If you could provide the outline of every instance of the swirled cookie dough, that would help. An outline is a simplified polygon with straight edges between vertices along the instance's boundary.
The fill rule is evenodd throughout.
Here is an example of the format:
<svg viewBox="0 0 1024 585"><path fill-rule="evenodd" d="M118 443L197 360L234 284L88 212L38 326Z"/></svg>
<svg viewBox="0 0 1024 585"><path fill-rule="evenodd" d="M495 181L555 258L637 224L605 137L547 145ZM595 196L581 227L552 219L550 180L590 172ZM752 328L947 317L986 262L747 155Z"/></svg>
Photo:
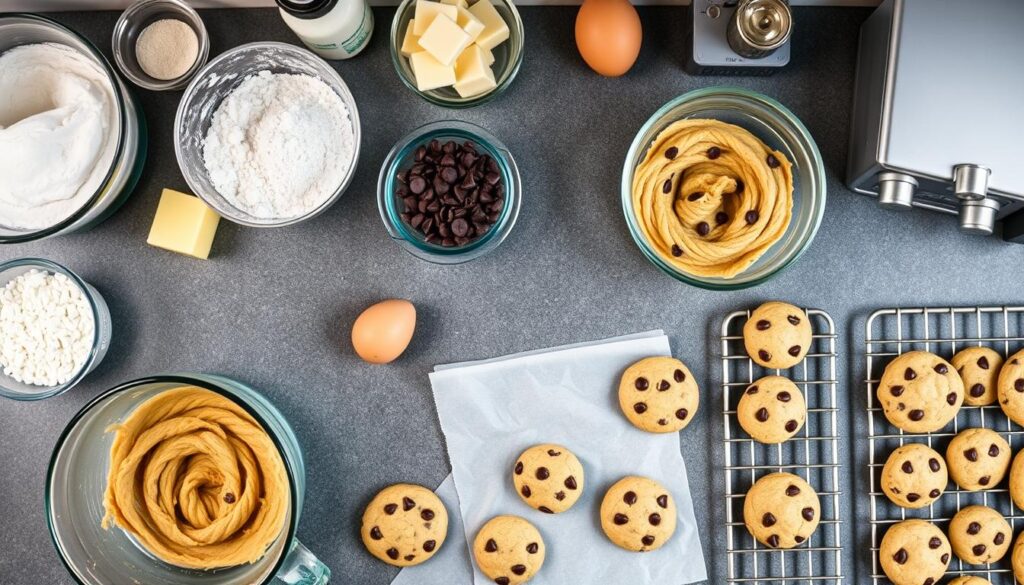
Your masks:
<svg viewBox="0 0 1024 585"><path fill-rule="evenodd" d="M137 407L124 422L110 427L116 434L111 450L103 525L105 529L115 524L134 536L150 553L175 566L197 569L211 569L257 562L283 530L290 502L290 489L281 454L265 430L239 405L215 392L195 387L181 387L158 394Z"/></svg>
<svg viewBox="0 0 1024 585"><path fill-rule="evenodd" d="M632 189L633 208L637 223L649 244L665 262L686 273L704 277L732 278L747 269L783 236L792 219L793 181L791 164L782 153L771 149L748 131L738 126L710 119L686 119L675 122L660 133L635 171Z"/></svg>

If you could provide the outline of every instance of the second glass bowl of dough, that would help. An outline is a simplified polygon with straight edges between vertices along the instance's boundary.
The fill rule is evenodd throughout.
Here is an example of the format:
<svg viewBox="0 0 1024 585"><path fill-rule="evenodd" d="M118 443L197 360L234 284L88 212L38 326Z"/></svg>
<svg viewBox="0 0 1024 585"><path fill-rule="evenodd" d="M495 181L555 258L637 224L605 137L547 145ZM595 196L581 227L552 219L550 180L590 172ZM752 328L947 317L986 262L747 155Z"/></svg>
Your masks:
<svg viewBox="0 0 1024 585"><path fill-rule="evenodd" d="M716 87L692 91L673 99L652 115L639 131L631 145L624 164L620 189L622 205L631 236L645 257L662 271L683 282L710 290L735 290L755 286L769 280L797 260L809 246L814 238L823 216L826 200L826 188L824 166L819 150L808 130L792 112L772 98L745 89ZM783 153L792 164L793 182L792 219L784 234L750 266L732 278L704 277L687 273L668 262L648 240L637 219L632 193L634 173L655 139L666 127L679 120L691 118L712 119L736 125L748 131L769 147Z"/></svg>

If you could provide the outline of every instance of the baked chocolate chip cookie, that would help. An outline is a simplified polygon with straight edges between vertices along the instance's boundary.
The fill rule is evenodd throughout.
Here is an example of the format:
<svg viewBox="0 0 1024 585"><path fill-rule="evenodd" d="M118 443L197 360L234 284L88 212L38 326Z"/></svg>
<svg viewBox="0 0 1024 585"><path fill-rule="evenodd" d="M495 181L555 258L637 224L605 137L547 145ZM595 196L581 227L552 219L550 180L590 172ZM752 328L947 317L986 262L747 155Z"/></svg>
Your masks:
<svg viewBox="0 0 1024 585"><path fill-rule="evenodd" d="M528 582L541 568L545 560L546 548L540 533L532 524L520 517L508 515L492 518L478 532L473 545L473 554L477 565L481 572L498 585L517 585Z"/></svg>
<svg viewBox="0 0 1024 585"><path fill-rule="evenodd" d="M1012 569L1014 577L1017 583L1024 583L1024 532L1020 533L1015 541L1011 558Z"/></svg>
<svg viewBox="0 0 1024 585"><path fill-rule="evenodd" d="M808 318L804 311L787 303L772 301L763 304L753 311L743 328L744 345L748 354L753 361L766 368L785 369L794 366L804 359L810 348L812 337L812 329Z"/></svg>
<svg viewBox="0 0 1024 585"><path fill-rule="evenodd" d="M975 491L994 488L1003 479L1010 465L1011 455L1009 444L997 433L989 429L973 428L959 432L950 442L947 448L946 459L951 478L964 490Z"/></svg>
<svg viewBox="0 0 1024 585"><path fill-rule="evenodd" d="M1024 509L1024 449L1017 453L1013 460L1010 471L1008 484L1010 496L1015 505L1019 508Z"/></svg>
<svg viewBox="0 0 1024 585"><path fill-rule="evenodd" d="M636 552L644 552L658 549L670 539L676 528L677 510L672 496L661 484L651 479L637 476L627 476L612 485L605 494L600 510L601 525L604 532L611 542L624 549Z"/></svg>
<svg viewBox="0 0 1024 585"><path fill-rule="evenodd" d="M419 485L407 484L397 484L386 488L377 494L366 508L362 517L361 538L368 551L379 559L393 566L404 567L419 564L433 557L443 544L447 534L448 518L446 509L438 497L431 491Z"/></svg>
<svg viewBox="0 0 1024 585"><path fill-rule="evenodd" d="M1010 525L1001 514L989 507L978 505L973 505L961 509L952 519L949 526L949 537L954 553L964 562L970 564L978 564L995 563L1002 559L1008 551L1012 540L1012 531Z"/></svg>
<svg viewBox="0 0 1024 585"><path fill-rule="evenodd" d="M749 532L761 543L772 548L781 549L789 549L805 542L816 529L820 521L820 503L816 492L804 479L789 473L774 473L758 479L747 493L744 502L743 512L744 522Z"/></svg>
<svg viewBox="0 0 1024 585"><path fill-rule="evenodd" d="M642 359L626 369L621 378L618 395L621 410L633 425L645 431L657 433L677 432L687 426L697 412L699 401L699 390L693 375L684 363L674 358L659 356Z"/></svg>
<svg viewBox="0 0 1024 585"><path fill-rule="evenodd" d="M962 575L951 579L953 580L948 581L946 585L992 585L992 583L986 579L981 577L970 575Z"/></svg>
<svg viewBox="0 0 1024 585"><path fill-rule="evenodd" d="M1004 413L1015 423L1024 426L1024 350L1021 350L1007 359L1000 371L997 383L997 393L999 403Z"/></svg>
<svg viewBox="0 0 1024 585"><path fill-rule="evenodd" d="M542 512L552 514L563 512L572 507L582 494L584 483L584 473L582 465L576 456L563 446L552 444L541 444L529 448L519 456L514 466L512 477L516 491L526 504Z"/></svg>
<svg viewBox="0 0 1024 585"><path fill-rule="evenodd" d="M930 505L942 495L948 483L948 474L946 465L941 455L926 445L918 443L911 443L899 447L890 454L882 470L881 477L881 488L891 502L901 507L915 509Z"/></svg>
<svg viewBox="0 0 1024 585"><path fill-rule="evenodd" d="M886 417L892 424L909 433L924 433L937 431L945 426L957 415L964 399L963 383L953 366L936 355L921 351L912 351L898 356L888 364L877 387L877 397Z"/></svg>
<svg viewBox="0 0 1024 585"><path fill-rule="evenodd" d="M929 522L919 519L909 519L893 525L885 532L880 545L879 557L883 571L894 585L936 585L945 573L951 558L951 547L945 535L939 528Z"/></svg>
<svg viewBox="0 0 1024 585"><path fill-rule="evenodd" d="M964 404L975 406L982 406L995 403L997 398L997 385L998 375L1003 363L1003 357L993 349L985 347L970 347L960 351L952 357L950 361L961 377L965 390Z"/></svg>
<svg viewBox="0 0 1024 585"><path fill-rule="evenodd" d="M782 443L797 434L805 422L807 409L803 394L793 382L781 376L767 376L756 381L746 389L738 404L737 411L737 418L741 427L756 441L767 444Z"/></svg>

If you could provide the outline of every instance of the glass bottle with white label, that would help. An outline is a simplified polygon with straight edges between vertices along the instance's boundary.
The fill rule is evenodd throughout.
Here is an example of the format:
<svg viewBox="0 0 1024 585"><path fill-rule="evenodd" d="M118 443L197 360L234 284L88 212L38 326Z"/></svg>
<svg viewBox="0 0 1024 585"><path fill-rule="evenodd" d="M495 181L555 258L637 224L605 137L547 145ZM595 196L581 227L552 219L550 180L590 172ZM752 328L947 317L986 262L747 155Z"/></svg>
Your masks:
<svg viewBox="0 0 1024 585"><path fill-rule="evenodd" d="M307 47L326 59L345 59L355 56L367 46L373 30L374 23L373 12L366 0L277 0L280 12L285 22L300 38Z"/></svg>

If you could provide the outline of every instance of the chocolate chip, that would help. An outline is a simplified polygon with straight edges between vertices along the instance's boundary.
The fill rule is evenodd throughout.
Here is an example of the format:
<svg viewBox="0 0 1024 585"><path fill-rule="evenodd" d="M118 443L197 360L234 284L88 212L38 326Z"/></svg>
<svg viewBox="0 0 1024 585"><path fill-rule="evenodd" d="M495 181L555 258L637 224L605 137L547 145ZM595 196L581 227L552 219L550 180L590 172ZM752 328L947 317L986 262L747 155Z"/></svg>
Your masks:
<svg viewBox="0 0 1024 585"><path fill-rule="evenodd" d="M972 535L976 535L980 532L981 528L980 523L976 522L970 522L967 529L967 534Z"/></svg>
<svg viewBox="0 0 1024 585"><path fill-rule="evenodd" d="M795 345L791 347L790 347L788 351L789 355L793 356L791 357L796 357L800 355L801 351L801 347L799 345Z"/></svg>
<svg viewBox="0 0 1024 585"><path fill-rule="evenodd" d="M933 550L937 549L941 547L942 543L941 539L938 537L931 537L928 544L929 548Z"/></svg>
<svg viewBox="0 0 1024 585"><path fill-rule="evenodd" d="M230 504L235 503L236 499L235 495L229 492L229 493L224 494L223 499L225 503Z"/></svg>
<svg viewBox="0 0 1024 585"><path fill-rule="evenodd" d="M933 577L930 577L926 578L922 585L934 585L935 581Z"/></svg>
<svg viewBox="0 0 1024 585"><path fill-rule="evenodd" d="M649 387L649 382L646 378L642 377L638 377L635 381L635 388L639 391L646 391Z"/></svg>
<svg viewBox="0 0 1024 585"><path fill-rule="evenodd" d="M795 497L801 493L800 487L793 485L789 485L786 490L786 495L790 497Z"/></svg>
<svg viewBox="0 0 1024 585"><path fill-rule="evenodd" d="M791 433L797 430L799 423L795 420L788 420L784 426L786 431Z"/></svg>
<svg viewBox="0 0 1024 585"><path fill-rule="evenodd" d="M907 500L912 503L916 502L920 499L920 495L916 493L912 492L907 494Z"/></svg>
<svg viewBox="0 0 1024 585"><path fill-rule="evenodd" d="M783 391L778 393L776 397L778 401L785 402L791 402L791 397L790 393L786 391Z"/></svg>
<svg viewBox="0 0 1024 585"><path fill-rule="evenodd" d="M493 553L498 551L498 545L494 539L489 539L486 543L484 548L485 552Z"/></svg>
<svg viewBox="0 0 1024 585"><path fill-rule="evenodd" d="M958 396L956 392L951 392L947 395L946 400L949 405L956 405L956 404L958 400Z"/></svg>
<svg viewBox="0 0 1024 585"><path fill-rule="evenodd" d="M701 222L697 223L696 230L699 236L703 237L707 236L710 232L710 225L706 222Z"/></svg>
<svg viewBox="0 0 1024 585"><path fill-rule="evenodd" d="M624 494L623 499L624 503L631 506L635 504L638 498L636 493L632 491L628 491Z"/></svg>
<svg viewBox="0 0 1024 585"><path fill-rule="evenodd" d="M914 471L912 463L910 461L906 461L902 464L901 468L904 473L910 474Z"/></svg>
<svg viewBox="0 0 1024 585"><path fill-rule="evenodd" d="M980 556L985 553L987 549L986 545L982 544L977 544L972 547L972 553L976 556Z"/></svg>
<svg viewBox="0 0 1024 585"><path fill-rule="evenodd" d="M705 194L702 192L694 192L687 197L687 200L691 202L696 201L702 198Z"/></svg>
<svg viewBox="0 0 1024 585"><path fill-rule="evenodd" d="M908 561L909 556L906 550L901 547L893 556L893 560L898 564L903 565Z"/></svg>
<svg viewBox="0 0 1024 585"><path fill-rule="evenodd" d="M563 491L559 491L555 493L555 499L558 501L564 501L567 496L565 492Z"/></svg>
<svg viewBox="0 0 1024 585"><path fill-rule="evenodd" d="M772 534L767 539L767 545L773 548L778 548L780 543L780 539L779 539L778 535Z"/></svg>
<svg viewBox="0 0 1024 585"><path fill-rule="evenodd" d="M664 154L667 159L672 160L677 156L679 151L677 147L673 146L666 150Z"/></svg>
<svg viewBox="0 0 1024 585"><path fill-rule="evenodd" d="M1016 391L1020 392L1024 392L1024 378L1018 378L1014 383L1014 387Z"/></svg>
<svg viewBox="0 0 1024 585"><path fill-rule="evenodd" d="M384 506L384 510L387 515L392 515L396 512L398 507L397 504L392 503Z"/></svg>
<svg viewBox="0 0 1024 585"><path fill-rule="evenodd" d="M763 407L756 411L755 416L756 420L760 422L766 422L769 418L769 413L767 409Z"/></svg>
<svg viewBox="0 0 1024 585"><path fill-rule="evenodd" d="M623 525L628 523L629 519L625 514L620 513L616 513L613 517L614 524L619 525Z"/></svg>
<svg viewBox="0 0 1024 585"><path fill-rule="evenodd" d="M668 422L667 419L663 418L662 418L657 421L660 426L667 426Z"/></svg>
<svg viewBox="0 0 1024 585"><path fill-rule="evenodd" d="M924 411L919 409L913 409L908 414L908 418L913 421L919 421L923 419L925 415Z"/></svg>
<svg viewBox="0 0 1024 585"><path fill-rule="evenodd" d="M399 556L399 552L396 548L392 547L393 548L389 548L386 552L387 556L393 560L397 560Z"/></svg>
<svg viewBox="0 0 1024 585"><path fill-rule="evenodd" d="M968 461L975 462L978 460L978 451L973 447L963 451L963 454Z"/></svg>
<svg viewBox="0 0 1024 585"><path fill-rule="evenodd" d="M658 387L658 391L666 391L670 389L670 384L669 382L665 380L661 380L659 383Z"/></svg>
<svg viewBox="0 0 1024 585"><path fill-rule="evenodd" d="M657 504L663 509L668 509L668 495L661 495L656 498Z"/></svg>
<svg viewBox="0 0 1024 585"><path fill-rule="evenodd" d="M537 480L545 480L549 478L550 474L549 470L545 467L538 467L535 473Z"/></svg>
<svg viewBox="0 0 1024 585"><path fill-rule="evenodd" d="M378 526L374 526L370 532L370 537L374 540L380 540L383 538L383 534Z"/></svg>
<svg viewBox="0 0 1024 585"><path fill-rule="evenodd" d="M787 316L787 320L794 326L798 325L802 322L801 321L800 317L793 315L789 315L791 316Z"/></svg>
<svg viewBox="0 0 1024 585"><path fill-rule="evenodd" d="M948 373L948 369L947 365L943 363L940 363L935 366L934 365L934 370L938 373L942 375L944 375Z"/></svg>
<svg viewBox="0 0 1024 585"><path fill-rule="evenodd" d="M739 194L743 193L745 189L745 185L742 179L735 179L736 186L734 192L735 194Z"/></svg>
<svg viewBox="0 0 1024 585"><path fill-rule="evenodd" d="M941 467L940 462L935 458L929 458L929 467L931 471L936 472L940 471Z"/></svg>
<svg viewBox="0 0 1024 585"><path fill-rule="evenodd" d="M532 496L532 491L529 486L525 485L521 487L521 494L526 498L528 498Z"/></svg>
<svg viewBox="0 0 1024 585"><path fill-rule="evenodd" d="M746 393L751 395L759 393L758 392L758 386L754 385L751 385L746 391Z"/></svg>
<svg viewBox="0 0 1024 585"><path fill-rule="evenodd" d="M716 225L721 225L726 224L729 220L729 215L724 212L717 212L715 216L715 221Z"/></svg>
<svg viewBox="0 0 1024 585"><path fill-rule="evenodd" d="M762 349L758 351L758 355L761 360L766 362L771 360L771 354L767 351L763 349Z"/></svg>
<svg viewBox="0 0 1024 585"><path fill-rule="evenodd" d="M520 461L516 463L514 470L515 475L520 475L523 473L524 469L524 464Z"/></svg>
<svg viewBox="0 0 1024 585"><path fill-rule="evenodd" d="M767 165L771 168L776 168L780 166L779 160L772 154L768 154L766 160Z"/></svg>
<svg viewBox="0 0 1024 585"><path fill-rule="evenodd" d="M721 154L721 149L716 146L711 146L706 152L707 158L713 160L718 158Z"/></svg>
<svg viewBox="0 0 1024 585"><path fill-rule="evenodd" d="M981 368L986 370L990 368L989 360L984 356L980 356L977 361L977 365Z"/></svg>
<svg viewBox="0 0 1024 585"><path fill-rule="evenodd" d="M979 477L978 483L983 486L987 486L990 482L991 479L990 476L984 476L980 478Z"/></svg>
<svg viewBox="0 0 1024 585"><path fill-rule="evenodd" d="M802 517L807 521L812 521L815 516L815 510L811 507L804 507L801 512Z"/></svg>
<svg viewBox="0 0 1024 585"><path fill-rule="evenodd" d="M988 455L991 457L996 457L998 456L1000 452L1000 448L995 444L991 444L988 451Z"/></svg>
<svg viewBox="0 0 1024 585"><path fill-rule="evenodd" d="M648 518L649 523L654 526L658 526L661 522L661 518L660 514L656 513L652 513Z"/></svg>
<svg viewBox="0 0 1024 585"><path fill-rule="evenodd" d="M908 381L916 379L917 375L915 371L911 368L907 367L904 374L905 380L909 380Z"/></svg>
<svg viewBox="0 0 1024 585"><path fill-rule="evenodd" d="M932 489L929 494L929 497L934 498L932 499L937 498L941 495L941 491L938 489Z"/></svg>
<svg viewBox="0 0 1024 585"><path fill-rule="evenodd" d="M435 513L430 509L425 509L421 511L421 518L425 521L432 521L435 517Z"/></svg>
<svg viewBox="0 0 1024 585"><path fill-rule="evenodd" d="M495 579L495 581L496 585L510 585L510 581L511 582L509 578L505 576L500 576Z"/></svg>
<svg viewBox="0 0 1024 585"><path fill-rule="evenodd" d="M1001 531L994 536L993 543L998 546L1003 544L1005 541L1005 536Z"/></svg>
<svg viewBox="0 0 1024 585"><path fill-rule="evenodd" d="M645 546L650 546L654 544L656 540L654 536L650 535L645 535L641 540L642 544Z"/></svg>
<svg viewBox="0 0 1024 585"><path fill-rule="evenodd" d="M688 414L688 410L684 408L680 408L682 409L678 409L675 413L676 418L680 420L684 420L687 418Z"/></svg>
<svg viewBox="0 0 1024 585"><path fill-rule="evenodd" d="M434 551L436 547L436 540L428 540L424 542L422 547L425 552L429 553Z"/></svg>
<svg viewBox="0 0 1024 585"><path fill-rule="evenodd" d="M571 490L577 490L578 486L576 479L570 475L564 481L565 487Z"/></svg>
<svg viewBox="0 0 1024 585"><path fill-rule="evenodd" d="M415 558L415 555L411 554L404 556L404 560L412 562Z"/></svg>
<svg viewBox="0 0 1024 585"><path fill-rule="evenodd" d="M771 326L771 321L763 319L756 322L756 330L763 331L769 329Z"/></svg>
<svg viewBox="0 0 1024 585"><path fill-rule="evenodd" d="M890 390L891 396L898 397L902 395L904 391L904 387L899 385L891 386Z"/></svg>
<svg viewBox="0 0 1024 585"><path fill-rule="evenodd" d="M772 513L768 512L763 515L762 520L762 525L765 527L771 527L777 523L777 519Z"/></svg>
<svg viewBox="0 0 1024 585"><path fill-rule="evenodd" d="M515 564L510 569L512 573L518 576L525 574L527 567L522 564Z"/></svg>
<svg viewBox="0 0 1024 585"><path fill-rule="evenodd" d="M680 369L676 369L674 372L674 379L677 383L681 383L685 381L686 377L685 373Z"/></svg>
<svg viewBox="0 0 1024 585"><path fill-rule="evenodd" d="M805 538L799 535L795 535L794 537L794 541L799 544L799 543L803 543L805 540Z"/></svg>
<svg viewBox="0 0 1024 585"><path fill-rule="evenodd" d="M416 505L415 501L408 497L403 497L402 503L403 505L403 511L408 511L414 508Z"/></svg>
<svg viewBox="0 0 1024 585"><path fill-rule="evenodd" d="M677 245L673 244L672 248L671 249L671 253L674 257L678 257L682 255L683 253L682 249Z"/></svg>
<svg viewBox="0 0 1024 585"><path fill-rule="evenodd" d="M642 414L647 411L647 405L642 402L638 402L634 404L634 411L638 414Z"/></svg>
<svg viewBox="0 0 1024 585"><path fill-rule="evenodd" d="M976 398L984 395L986 390L985 386L981 383L976 383L970 388L969 392L971 396Z"/></svg>
<svg viewBox="0 0 1024 585"><path fill-rule="evenodd" d="M663 183L663 188L662 186L663 193L667 194L671 192L672 188L672 178L668 179Z"/></svg>
<svg viewBox="0 0 1024 585"><path fill-rule="evenodd" d="M950 555L947 552L940 557L940 561L944 564L948 563ZM934 580L931 581L934 582Z"/></svg>
<svg viewBox="0 0 1024 585"><path fill-rule="evenodd" d="M529 543L526 547L527 552L530 554L535 554L539 551L539 547L538 543L533 542L535 543Z"/></svg>
<svg viewBox="0 0 1024 585"><path fill-rule="evenodd" d="M759 216L758 212L754 210L751 210L745 213L744 218L747 224L751 225L755 224L758 220Z"/></svg>
<svg viewBox="0 0 1024 585"><path fill-rule="evenodd" d="M538 509L540 512L548 514L554 514L553 510L545 506L540 506Z"/></svg>

